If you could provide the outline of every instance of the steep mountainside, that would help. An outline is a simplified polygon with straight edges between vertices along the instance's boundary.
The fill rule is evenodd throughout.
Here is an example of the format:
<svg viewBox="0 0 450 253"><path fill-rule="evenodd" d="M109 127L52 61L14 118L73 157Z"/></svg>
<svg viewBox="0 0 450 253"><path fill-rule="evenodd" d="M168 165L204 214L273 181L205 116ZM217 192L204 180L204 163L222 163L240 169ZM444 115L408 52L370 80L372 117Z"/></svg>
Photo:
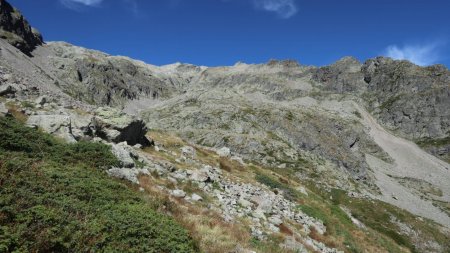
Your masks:
<svg viewBox="0 0 450 253"><path fill-rule="evenodd" d="M119 234L125 243L129 240L141 250L149 240L133 241L135 235L149 234L172 245L157 245L169 251L183 246L186 253L198 248L204 252L447 252L450 246L450 73L445 66L419 67L409 62L380 57L362 63L351 57L344 58L329 66L322 67L306 66L291 60L272 60L264 64L238 64L224 67L208 67L177 63L165 66L155 66L121 56L114 56L61 42L43 43L41 36L31 28L21 14L4 0L0 0L0 118L2 126L14 126L17 131L0 130L0 170L6 173L10 168L9 154L22 158L30 151L27 171L21 163L13 165L18 182L37 172L39 183L53 178L57 184L66 184L71 198L77 198L69 191L80 188L78 175L73 182L60 167L69 159L71 172L89 176L87 169L96 170L87 187L93 187L97 181L105 185L106 175L121 179L108 186L115 189L96 192L98 198L108 195L104 205L116 200L110 195L126 183L137 206L134 213L149 209L153 213L145 217L175 227L188 243L159 234L140 219L129 226L142 226L143 233L127 226L129 234ZM36 248L20 239L24 230L20 218L0 206L0 238L5 234L9 236L4 242L0 240L0 250L46 251L51 246L63 250L77 242L69 233L48 245L43 244ZM8 203L26 216L38 206L45 206L36 214L65 205L63 197L51 205L39 201L24 205L14 201L14 186L4 174L0 176L0 185L8 181L8 192L0 189L1 203ZM97 152L91 148L102 148L102 157L113 155L119 160L106 166L77 164L78 152ZM23 124L48 132L59 139L45 135L42 153L26 139L13 134L18 131L34 136L41 132L28 130ZM100 252L107 251L115 242L106 241L95 245ZM94 218L87 214L82 218L91 221L88 233L95 233ZM100 202L91 203L81 199L82 208L95 208ZM180 224L189 231L189 235L178 229ZM36 201L25 196L22 201ZM67 151L58 153L58 146ZM60 144L61 139L72 144ZM80 238L86 239L87 234L80 234ZM121 226L120 222L114 221L114 226ZM69 209L64 215L73 215ZM96 242L104 239L95 236Z"/></svg>

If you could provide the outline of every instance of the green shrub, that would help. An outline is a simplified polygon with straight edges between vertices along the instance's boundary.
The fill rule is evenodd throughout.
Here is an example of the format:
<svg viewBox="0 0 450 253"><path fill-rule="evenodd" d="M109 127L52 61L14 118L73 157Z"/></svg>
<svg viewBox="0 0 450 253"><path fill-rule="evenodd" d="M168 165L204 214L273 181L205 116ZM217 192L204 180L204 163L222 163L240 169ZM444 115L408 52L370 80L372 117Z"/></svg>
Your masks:
<svg viewBox="0 0 450 253"><path fill-rule="evenodd" d="M82 164L89 167L102 168L106 168L119 164L114 155L110 152L110 147L104 144L89 142L79 142L72 144L68 144L56 139L50 135L31 128L25 127L19 122L11 118L6 118L2 117L0 120L0 151L10 151L23 152L28 158L44 159L48 162L52 161L58 163Z"/></svg>
<svg viewBox="0 0 450 253"><path fill-rule="evenodd" d="M82 142L75 144L65 144L54 138L37 130L25 127L13 119L0 118L0 252L198 252L197 247L186 231L170 217L157 212L136 193L124 184L108 177L102 169L117 163L108 146L102 144Z"/></svg>
<svg viewBox="0 0 450 253"><path fill-rule="evenodd" d="M304 205L300 205L299 207L301 211L305 213L307 215L316 219L321 220L324 224L328 223L329 218L330 217L321 210L317 208L315 208L311 206Z"/></svg>
<svg viewBox="0 0 450 253"><path fill-rule="evenodd" d="M266 185L271 188L274 189L280 189L284 188L282 184L279 182L275 180L270 177L263 174L261 174L257 173L255 179L260 183Z"/></svg>
<svg viewBox="0 0 450 253"><path fill-rule="evenodd" d="M285 198L292 201L296 201L300 199L301 196L298 192L287 185L280 182L266 175L259 173L257 173L255 177L256 180L260 183L266 185L272 189L278 189L283 191L283 194Z"/></svg>

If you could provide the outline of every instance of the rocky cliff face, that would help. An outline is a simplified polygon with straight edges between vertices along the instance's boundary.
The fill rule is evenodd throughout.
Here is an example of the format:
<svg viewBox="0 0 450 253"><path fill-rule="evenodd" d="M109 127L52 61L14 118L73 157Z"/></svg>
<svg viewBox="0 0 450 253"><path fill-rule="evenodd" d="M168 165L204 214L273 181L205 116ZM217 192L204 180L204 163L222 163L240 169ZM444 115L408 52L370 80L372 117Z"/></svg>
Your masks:
<svg viewBox="0 0 450 253"><path fill-rule="evenodd" d="M368 85L366 97L369 107L380 121L388 128L412 140L417 140L425 138L434 139L449 137L450 123L450 72L445 66L437 65L423 68L406 61L395 61L385 58L377 58L366 62L362 68L364 79Z"/></svg>
<svg viewBox="0 0 450 253"><path fill-rule="evenodd" d="M28 22L17 9L13 8L10 4L3 0L0 0L0 38L7 40L9 43L19 49L26 54L30 55L33 50L39 45L42 45L43 39L40 33L36 29L31 27Z"/></svg>
<svg viewBox="0 0 450 253"><path fill-rule="evenodd" d="M175 131L190 141L210 147L228 146L246 159L255 161L266 166L285 168L297 168L305 163L315 164L299 171L302 176L316 179L324 184L354 189L352 181L361 182L373 191L377 191L376 181L366 160L367 153L387 162L392 161L388 154L375 143L364 125L359 108L367 108L383 126L403 137L416 141L444 139L449 135L448 99L448 69L438 66L423 68L410 63L382 58L373 59L362 64L353 58L347 57L329 66L319 68L302 65L292 61L271 61L266 64L252 65L241 63L234 66L209 68L183 64L179 64L157 67L123 57L116 57L63 43L51 43L35 51L33 61L53 76L61 89L71 96L90 104L118 106L129 112L143 116L149 128ZM430 142L426 149L442 159L447 159L448 149ZM316 167L325 162L329 164L325 173ZM326 177L317 177L324 173Z"/></svg>

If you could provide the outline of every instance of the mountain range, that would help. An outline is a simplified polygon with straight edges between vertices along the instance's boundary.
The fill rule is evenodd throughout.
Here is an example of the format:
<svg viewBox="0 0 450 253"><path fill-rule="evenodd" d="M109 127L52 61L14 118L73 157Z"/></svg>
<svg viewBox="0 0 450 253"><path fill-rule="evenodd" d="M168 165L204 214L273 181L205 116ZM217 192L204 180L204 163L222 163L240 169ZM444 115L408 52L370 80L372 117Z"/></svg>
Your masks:
<svg viewBox="0 0 450 253"><path fill-rule="evenodd" d="M347 56L331 65L322 67L307 66L292 60L274 60L260 64L237 63L232 66L210 67L179 63L157 66L121 56L114 56L62 42L46 42L37 30L31 27L19 11L4 1L0 1L0 113L69 143L101 143L107 146L119 161L116 165L99 170L133 191L143 202L164 196L166 203L157 210L183 226L197 246L190 251L213 252L448 252L450 247L450 71L443 65L421 67L409 62L379 57L362 62ZM77 248L70 237L64 239L61 248L34 248L17 238L13 243L1 235L19 233L18 226L24 225L19 218L7 219L5 203L0 209L0 252L67 252L90 251L108 252L114 241L94 244L97 250ZM151 250L140 245L147 242L136 240L124 251L135 252L190 252L187 248ZM8 158L2 157L0 186L16 173L5 174ZM2 153L15 151L8 145L2 144ZM28 203L22 212L29 212L34 206ZM35 230L36 235L27 235L37 241L40 235ZM165 206L178 205L177 212ZM7 193L0 189L0 196L6 199Z"/></svg>

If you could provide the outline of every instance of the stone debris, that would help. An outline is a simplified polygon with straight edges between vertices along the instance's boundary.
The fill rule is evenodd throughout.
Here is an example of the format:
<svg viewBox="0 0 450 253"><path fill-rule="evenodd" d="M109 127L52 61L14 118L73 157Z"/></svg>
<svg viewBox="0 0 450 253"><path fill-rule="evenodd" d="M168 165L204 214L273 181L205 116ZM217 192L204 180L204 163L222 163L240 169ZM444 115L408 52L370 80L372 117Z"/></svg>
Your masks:
<svg viewBox="0 0 450 253"><path fill-rule="evenodd" d="M177 189L172 191L171 190L171 195L176 198L182 198L186 197L186 193L182 190Z"/></svg>
<svg viewBox="0 0 450 253"><path fill-rule="evenodd" d="M223 147L221 148L216 151L217 155L219 155L221 157L231 157L231 151L230 149L226 147Z"/></svg>

